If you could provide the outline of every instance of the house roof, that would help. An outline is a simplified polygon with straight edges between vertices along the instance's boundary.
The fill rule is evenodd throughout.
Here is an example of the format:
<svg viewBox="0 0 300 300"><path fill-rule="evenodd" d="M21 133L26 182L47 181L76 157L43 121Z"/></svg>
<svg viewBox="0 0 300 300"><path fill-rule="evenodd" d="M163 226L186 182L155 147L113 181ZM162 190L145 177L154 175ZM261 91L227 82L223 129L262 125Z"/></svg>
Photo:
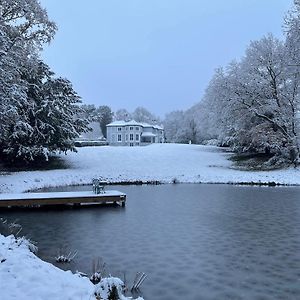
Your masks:
<svg viewBox="0 0 300 300"><path fill-rule="evenodd" d="M156 137L156 135L150 132L144 132L140 135L143 137Z"/></svg>
<svg viewBox="0 0 300 300"><path fill-rule="evenodd" d="M106 125L107 126L111 127L112 126L142 126L139 124L142 124L135 121L136 120L126 121L121 120L119 121L115 121Z"/></svg>
<svg viewBox="0 0 300 300"><path fill-rule="evenodd" d="M162 127L158 125L153 125L146 123L140 123L142 127L146 128L149 127L147 128L151 127L156 129L160 129L163 130L163 127Z"/></svg>
<svg viewBox="0 0 300 300"><path fill-rule="evenodd" d="M150 127L153 128L161 130L164 128L158 125L153 125L146 123L136 122L135 120L125 121L121 120L119 121L115 121L106 125L107 127L120 126L120 127L125 126L140 126L144 128Z"/></svg>

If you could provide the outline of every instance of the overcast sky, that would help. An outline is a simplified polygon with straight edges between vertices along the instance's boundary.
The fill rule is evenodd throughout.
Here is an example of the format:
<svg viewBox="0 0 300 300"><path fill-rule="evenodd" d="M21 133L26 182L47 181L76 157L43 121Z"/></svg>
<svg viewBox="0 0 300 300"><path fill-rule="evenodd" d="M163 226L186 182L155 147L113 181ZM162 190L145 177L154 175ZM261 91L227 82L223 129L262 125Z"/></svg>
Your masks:
<svg viewBox="0 0 300 300"><path fill-rule="evenodd" d="M68 77L85 104L108 105L114 110L125 108L132 112L137 106L143 106L155 114L162 116L168 112L179 109L186 109L200 101L206 87L215 69L220 66L224 66L233 59L241 57L250 40L255 40L270 32L278 37L282 37L283 17L292 4L292 0L90 0L81 1L67 0L41 0L42 5L46 8L51 19L57 23L58 31L50 46L46 47L43 56L46 61L59 76Z"/></svg>

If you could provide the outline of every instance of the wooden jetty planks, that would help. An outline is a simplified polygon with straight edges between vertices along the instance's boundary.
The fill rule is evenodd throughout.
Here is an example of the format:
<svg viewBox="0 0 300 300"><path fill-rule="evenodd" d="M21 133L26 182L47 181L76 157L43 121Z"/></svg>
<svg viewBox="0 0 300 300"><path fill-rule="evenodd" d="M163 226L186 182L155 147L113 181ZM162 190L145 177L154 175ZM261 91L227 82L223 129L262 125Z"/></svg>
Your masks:
<svg viewBox="0 0 300 300"><path fill-rule="evenodd" d="M55 205L77 205L100 204L104 204L115 203L120 205L125 206L126 198L126 194L118 191L105 191L105 193L97 194L90 191L84 192L61 192L39 193L33 193L11 194L0 194L0 207L9 207L32 206Z"/></svg>

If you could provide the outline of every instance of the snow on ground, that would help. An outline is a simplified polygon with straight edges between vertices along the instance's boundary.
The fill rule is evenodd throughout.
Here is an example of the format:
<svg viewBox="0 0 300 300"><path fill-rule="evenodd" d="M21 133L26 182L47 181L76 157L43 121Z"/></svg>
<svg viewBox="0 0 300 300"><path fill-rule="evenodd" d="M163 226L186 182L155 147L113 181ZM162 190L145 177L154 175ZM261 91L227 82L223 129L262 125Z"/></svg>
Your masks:
<svg viewBox="0 0 300 300"><path fill-rule="evenodd" d="M0 264L0 298L9 300L16 299L55 299L59 300L92 299L94 288L93 284L86 278L81 278L73 274L69 271L65 272L48 263L41 260L31 252L29 250L25 243L19 245L13 236L4 237L3 235L0 235L0 255L6 260Z"/></svg>
<svg viewBox="0 0 300 300"><path fill-rule="evenodd" d="M113 284L119 287L124 283L119 279L111 277L102 279L99 284L95 286L90 282L88 278L76 276L69 271L63 271L48 263L41 260L29 251L26 240L16 240L12 235L5 237L0 234L0 299L11 300L47 300L89 300L96 299L94 295L95 291L103 299L107 299L109 289ZM120 295L121 300L127 300L131 299ZM143 300L141 297L136 300Z"/></svg>
<svg viewBox="0 0 300 300"><path fill-rule="evenodd" d="M165 183L170 183L175 177L178 182L187 183L229 183L252 182L274 182L282 184L300 184L300 169L289 168L284 170L264 171L244 171L233 169L231 161L228 160L230 153L226 153L220 148L211 146L168 144L155 144L145 147L112 147L108 146L79 148L77 153L71 153L62 156L70 167L69 169L43 171L17 172L5 175L0 175L0 192L16 193L38 188L54 186L86 184L90 184L93 177L101 177L105 180L112 182L131 181L159 181Z"/></svg>

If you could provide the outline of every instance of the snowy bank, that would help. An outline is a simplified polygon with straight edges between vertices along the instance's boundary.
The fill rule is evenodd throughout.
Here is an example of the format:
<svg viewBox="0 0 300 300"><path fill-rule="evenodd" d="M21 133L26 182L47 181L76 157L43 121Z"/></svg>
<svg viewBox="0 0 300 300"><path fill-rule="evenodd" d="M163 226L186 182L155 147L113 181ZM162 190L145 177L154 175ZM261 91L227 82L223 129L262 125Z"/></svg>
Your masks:
<svg viewBox="0 0 300 300"><path fill-rule="evenodd" d="M130 182L141 181L145 182L156 181L164 183L169 183L176 179L177 182L188 183L226 183L259 182L263 183L274 182L278 184L296 185L300 185L300 170L292 168L282 170L264 171L244 171L233 169L232 162L228 160L231 154L226 152L221 148L212 146L190 145L168 144L154 144L146 147L112 147L108 146L79 148L77 153L71 153L61 156L69 167L68 169L41 171L19 172L8 174L0 175L0 192L16 193L38 188L68 185L90 184L93 177L100 177L110 182Z"/></svg>
<svg viewBox="0 0 300 300"><path fill-rule="evenodd" d="M102 297L98 299L107 299L110 290L114 284L119 290L123 283L120 279L111 277L102 279L99 284L95 286L86 278L75 275L69 271L63 271L48 263L43 261L28 250L28 245L24 239L17 239L12 235L6 237L0 234L0 299L10 300L17 299L29 300L33 299L38 300L44 300L48 299L59 300L89 300L96 299L95 294ZM120 295L120 300L126 300L130 299Z"/></svg>
<svg viewBox="0 0 300 300"><path fill-rule="evenodd" d="M90 299L94 291L94 285L86 278L81 278L73 274L69 271L65 272L48 263L41 260L30 251L25 243L19 244L13 235L6 237L0 234L0 255L6 260L0 264L0 295L1 299L60 299Z"/></svg>

